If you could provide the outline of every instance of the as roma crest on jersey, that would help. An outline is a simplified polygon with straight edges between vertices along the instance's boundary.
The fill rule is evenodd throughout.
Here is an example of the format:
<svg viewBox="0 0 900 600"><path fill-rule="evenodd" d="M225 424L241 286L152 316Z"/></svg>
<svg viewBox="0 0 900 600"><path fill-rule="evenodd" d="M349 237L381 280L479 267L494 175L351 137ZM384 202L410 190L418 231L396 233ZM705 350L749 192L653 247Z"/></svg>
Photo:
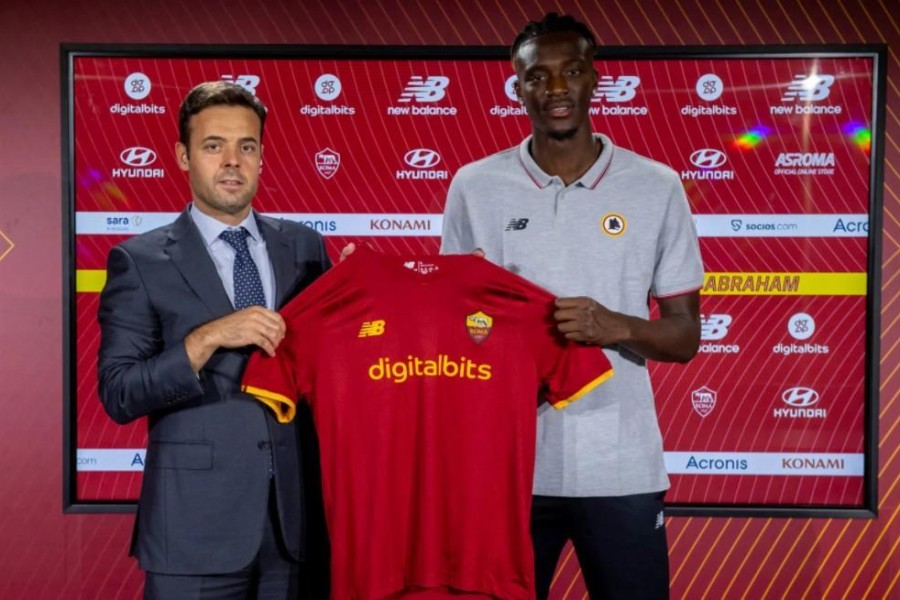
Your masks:
<svg viewBox="0 0 900 600"><path fill-rule="evenodd" d="M479 344L483 342L489 335L492 329L493 319L482 311L479 311L466 317L466 326L469 334L473 341Z"/></svg>

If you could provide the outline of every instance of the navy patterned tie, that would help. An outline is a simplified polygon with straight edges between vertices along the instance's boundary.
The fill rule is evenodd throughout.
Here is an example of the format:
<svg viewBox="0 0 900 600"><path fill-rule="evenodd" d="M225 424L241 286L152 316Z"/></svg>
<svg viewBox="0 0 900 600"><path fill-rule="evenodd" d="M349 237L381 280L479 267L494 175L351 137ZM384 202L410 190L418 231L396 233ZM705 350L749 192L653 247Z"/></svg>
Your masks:
<svg viewBox="0 0 900 600"><path fill-rule="evenodd" d="M233 247L236 252L233 269L234 291L234 306L236 310L256 305L266 307L266 300L260 276L257 267L250 254L247 241L249 233L244 227L238 229L224 230L219 237Z"/></svg>

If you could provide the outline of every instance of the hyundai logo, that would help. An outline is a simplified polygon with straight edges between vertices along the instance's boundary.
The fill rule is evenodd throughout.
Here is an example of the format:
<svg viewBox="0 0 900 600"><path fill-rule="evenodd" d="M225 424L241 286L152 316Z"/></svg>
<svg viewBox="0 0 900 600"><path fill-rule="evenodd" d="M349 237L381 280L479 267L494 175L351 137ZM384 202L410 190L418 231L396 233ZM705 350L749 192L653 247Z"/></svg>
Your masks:
<svg viewBox="0 0 900 600"><path fill-rule="evenodd" d="M127 165L135 167L143 167L151 165L156 161L157 156L154 150L143 147L131 147L122 151L120 155L120 160Z"/></svg>
<svg viewBox="0 0 900 600"><path fill-rule="evenodd" d="M420 148L411 150L404 155L404 161L410 166L414 168L421 169L430 168L435 166L440 163L441 157L436 151L424 148Z"/></svg>
<svg viewBox="0 0 900 600"><path fill-rule="evenodd" d="M724 165L727 160L725 153L719 150L706 148L693 152L690 156L690 161L697 167L703 169L713 169Z"/></svg>
<svg viewBox="0 0 900 600"><path fill-rule="evenodd" d="M807 407L816 404L819 400L819 395L814 389L803 387L794 387L784 391L782 395L782 400L788 405L796 407Z"/></svg>

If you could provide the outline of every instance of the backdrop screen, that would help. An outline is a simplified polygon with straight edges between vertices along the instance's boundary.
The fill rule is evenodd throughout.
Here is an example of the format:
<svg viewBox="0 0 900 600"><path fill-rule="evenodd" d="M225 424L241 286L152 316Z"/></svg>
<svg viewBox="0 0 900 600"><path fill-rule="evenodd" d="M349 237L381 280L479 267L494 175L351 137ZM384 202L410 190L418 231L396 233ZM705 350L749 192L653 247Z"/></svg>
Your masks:
<svg viewBox="0 0 900 600"><path fill-rule="evenodd" d="M681 53L623 51L597 58L599 83L590 108L595 130L606 133L617 144L671 166L681 177L696 220L707 278L701 291L702 343L699 355L687 365L652 364L651 371L672 486L666 501L690 509L866 511L874 508L874 435L876 342L870 333L876 323L880 209L879 127L879 53L865 50L827 52L803 50ZM445 195L451 178L461 165L517 144L530 132L530 121L512 94L513 72L504 49L322 49L267 49L149 48L63 49L64 164L67 253L66 505L111 507L136 501L140 488L146 438L146 420L120 427L105 415L97 396L98 304L109 249L124 239L171 222L190 200L187 178L175 162L178 107L188 89L204 80L231 80L255 93L268 105L263 171L255 207L265 213L307 223L325 236L333 259L346 242L364 242L385 253L438 252Z"/></svg>

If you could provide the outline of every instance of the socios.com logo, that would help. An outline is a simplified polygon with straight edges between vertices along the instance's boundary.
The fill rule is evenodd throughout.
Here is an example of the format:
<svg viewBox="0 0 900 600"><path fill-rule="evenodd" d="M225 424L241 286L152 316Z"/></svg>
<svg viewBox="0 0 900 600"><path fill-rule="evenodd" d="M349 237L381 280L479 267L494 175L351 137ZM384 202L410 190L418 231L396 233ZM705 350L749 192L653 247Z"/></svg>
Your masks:
<svg viewBox="0 0 900 600"><path fill-rule="evenodd" d="M120 160L127 165L135 167L145 167L154 163L157 158L157 154L151 149L143 147L132 147L124 150L120 153Z"/></svg>
<svg viewBox="0 0 900 600"><path fill-rule="evenodd" d="M436 151L425 148L419 148L408 151L404 156L404 160L406 164L414 168L421 169L432 168L441 162L441 157Z"/></svg>
<svg viewBox="0 0 900 600"><path fill-rule="evenodd" d="M690 155L690 160L692 164L701 169L713 169L723 166L727 161L727 157L723 151L715 149L706 148L697 150Z"/></svg>
<svg viewBox="0 0 900 600"><path fill-rule="evenodd" d="M786 390L782 393L782 399L784 403L797 408L805 408L816 404L820 398L818 393L811 388L803 387L794 387Z"/></svg>

